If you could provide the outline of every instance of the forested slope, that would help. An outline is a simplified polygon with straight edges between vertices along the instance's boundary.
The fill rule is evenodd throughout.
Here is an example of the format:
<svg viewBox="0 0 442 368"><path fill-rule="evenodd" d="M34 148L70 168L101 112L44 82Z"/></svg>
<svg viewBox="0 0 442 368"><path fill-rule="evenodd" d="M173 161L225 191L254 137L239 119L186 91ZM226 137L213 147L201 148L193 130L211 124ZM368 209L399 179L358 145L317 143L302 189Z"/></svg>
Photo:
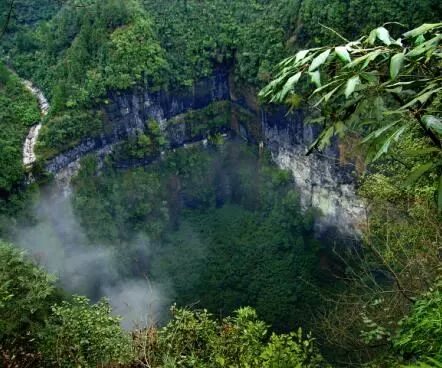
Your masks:
<svg viewBox="0 0 442 368"><path fill-rule="evenodd" d="M312 233L310 212L302 217L297 196L282 183L291 183L286 174L267 168L257 169L248 160L238 171L209 174L211 159L205 154L186 153L147 169L121 173L112 166L115 155L103 164L103 175L97 175L96 162L87 157L75 185L74 208L89 238L97 242L107 241L127 252L133 233L140 231L165 241L155 250L163 270L167 270L180 291L180 304L191 303L199 291L204 290L203 303L215 312L221 306L234 317L216 318L205 311L191 311L173 307L168 325L125 333L106 302L92 304L86 298L70 296L55 287L51 277L8 244L0 243L0 351L4 366L95 367L117 365L140 367L315 367L330 366L398 367L403 366L440 367L442 363L441 230L442 185L441 160L441 26L442 4L436 0L331 0L156 1L122 0L17 0L0 2L2 18L1 55L3 62L42 88L50 99L52 108L44 122L37 150L39 163L107 129L100 109L108 103L109 91L123 91L138 85L150 91L187 92L196 81L220 68L228 70L235 88L256 96L262 87L261 103L281 104L315 111L314 121L322 132L309 151L323 152L327 144L339 138L342 161L359 161L359 194L366 202L370 217L362 225L362 246L342 252L327 251L321 265L329 269L333 286L316 282L319 248ZM40 119L37 102L6 67L0 66L0 228L6 237L25 197L22 144L29 127ZM118 146L116 153L132 157L143 156L159 138L141 135ZM250 302L279 330L306 322L313 335L300 331L285 335L273 335L250 308L236 308ZM204 267L205 260L189 259L190 250L198 252L201 238L208 245L210 264L199 281L187 284L184 274ZM208 178L234 182L236 188L225 198L219 196L219 186L207 183ZM209 143L229 153L218 135ZM181 210L177 193L184 196L189 208ZM188 242L187 230L193 222L192 234L199 242ZM169 255L184 243L178 260ZM312 298L315 310L302 305ZM32 222L26 211L19 221ZM245 150L236 160L247 158Z"/></svg>
<svg viewBox="0 0 442 368"><path fill-rule="evenodd" d="M232 70L238 85L260 87L270 80L272 71L277 62L297 49L339 39L335 34L319 24L338 29L344 36L353 37L384 22L400 22L399 30L436 19L441 10L438 1L379 1L368 6L361 1L340 1L328 2L289 0L228 2L216 0L211 2L189 1L151 2L106 0L102 2L77 1L50 2L17 1L9 30L2 43L5 57L22 76L32 79L50 97L52 109L42 131L39 147L39 157L46 158L77 143L84 137L98 134L104 127L100 122L102 118L93 111L98 104L106 103L107 91L128 88L138 83L152 91L168 89L184 89L203 76L211 75L216 67L222 66Z"/></svg>

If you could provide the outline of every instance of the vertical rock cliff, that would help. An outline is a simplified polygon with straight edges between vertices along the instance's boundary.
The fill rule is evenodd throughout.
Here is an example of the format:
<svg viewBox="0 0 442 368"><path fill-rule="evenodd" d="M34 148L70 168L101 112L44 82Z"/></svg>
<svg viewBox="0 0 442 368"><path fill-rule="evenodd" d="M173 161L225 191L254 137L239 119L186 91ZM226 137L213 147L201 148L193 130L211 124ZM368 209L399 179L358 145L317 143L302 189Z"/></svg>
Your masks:
<svg viewBox="0 0 442 368"><path fill-rule="evenodd" d="M343 163L339 156L339 152L336 141L321 154L317 153L305 156L309 146L317 136L318 130L312 125L305 125L303 112L299 111L286 115L286 111L282 109L270 111L261 109L261 123L264 141L266 146L272 154L272 158L279 167L289 170L293 173L295 182L300 191L303 208L313 207L321 211L322 216L317 219L316 224L319 233L326 235L329 230L338 230L340 236L359 237L359 225L365 221L366 211L363 201L356 194L356 186L355 169L353 163Z"/></svg>
<svg viewBox="0 0 442 368"><path fill-rule="evenodd" d="M341 159L337 140L322 153L315 152L308 156L306 154L309 147L319 134L320 130L317 126L310 124L305 124L306 112L301 109L288 113L286 108L281 106L260 106L256 98L256 92L237 89L231 81L231 97L234 102L248 111L251 117L250 122L238 126L237 130L244 139L263 145L270 151L273 161L282 169L290 170L293 174L295 183L300 193L302 206L306 209L312 207L318 210L321 214L316 220L317 233L325 237L338 235L339 239L346 238L358 240L360 236L360 225L366 221L366 209L364 203L356 194L356 182L355 165Z"/></svg>
<svg viewBox="0 0 442 368"><path fill-rule="evenodd" d="M112 152L113 145L140 131L146 132L150 129L149 122L152 118L159 124L170 149L182 146L188 143L206 139L209 133L209 129L196 135L191 133L189 127L175 117L192 110L198 110L218 101L229 101L247 113L240 118L234 116L239 114L232 113L232 121L220 128L223 132L230 127L247 141L265 146L270 152L275 163L280 167L291 171L301 196L301 201L304 208L315 207L322 213L316 223L318 233L327 236L329 230L334 234L338 233L342 236L358 237L358 225L365 219L365 207L356 194L353 164L341 164L336 144L327 149L325 153L306 156L307 149L318 133L314 126L304 124L304 113L300 110L287 114L284 108L263 108L250 99L234 97L229 84L228 73L218 72L212 77L201 80L187 93L170 93L164 92L150 93L141 87L123 92L111 92L108 97L109 103L104 107L105 117L105 131L99 136L86 139L77 146L62 153L51 160L46 166L47 171L57 175L61 180L66 180L78 170L80 157L93 151L99 156L104 156Z"/></svg>
<svg viewBox="0 0 442 368"><path fill-rule="evenodd" d="M149 120L155 120L160 126L162 131L170 135L169 140L176 147L183 145L191 138L180 132L183 128L177 125L172 129L167 129L167 121L173 117L191 110L200 109L218 101L229 100L229 92L227 72L221 71L211 77L205 78L195 84L191 90L181 93L169 93L165 91L150 93L144 87L139 86L127 91L109 93L108 98L109 103L104 106L105 126L104 131L101 135L83 140L79 145L64 152L51 159L46 166L46 170L55 175L89 153L98 151L105 154L109 153L113 145L140 131L149 131Z"/></svg>

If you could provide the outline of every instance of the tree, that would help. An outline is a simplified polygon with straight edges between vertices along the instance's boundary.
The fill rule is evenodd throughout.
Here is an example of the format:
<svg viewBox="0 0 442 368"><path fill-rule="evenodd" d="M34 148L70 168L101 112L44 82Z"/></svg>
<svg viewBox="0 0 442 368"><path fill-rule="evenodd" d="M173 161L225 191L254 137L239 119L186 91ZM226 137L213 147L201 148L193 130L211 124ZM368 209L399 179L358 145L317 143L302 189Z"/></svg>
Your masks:
<svg viewBox="0 0 442 368"><path fill-rule="evenodd" d="M376 161L382 156L390 152L390 148L406 134L420 134L423 138L423 143L415 150L402 153L419 158L405 183L412 184L425 174L427 178L437 181L438 188L437 203L442 211L442 122L440 112L442 93L442 66L440 62L441 52L440 46L442 23L423 25L403 34L401 38L394 39L385 27L377 27L369 35L352 42L335 32L346 44L334 47L321 47L299 51L296 55L282 61L278 66L279 72L274 80L260 92L260 96L264 101L274 103L288 103L293 108L297 106L299 98L294 89L300 86L302 80L309 80L316 88L304 93L313 108L320 108L321 116L313 121L323 124L321 133L311 146L307 154L315 150L322 150L334 136L343 136L350 133L357 134L368 147L366 158L368 162Z"/></svg>
<svg viewBox="0 0 442 368"><path fill-rule="evenodd" d="M50 310L50 305L54 298L54 279L43 270L27 260L24 253L11 245L0 241L0 350L5 363L20 360L22 355L26 355L31 351L37 334Z"/></svg>
<svg viewBox="0 0 442 368"><path fill-rule="evenodd" d="M93 367L114 363L120 364L129 362L132 357L131 340L129 334L122 330L120 323L120 318L112 316L110 306L105 300L101 300L97 304L91 305L86 297L75 296L72 301L66 301L52 307L52 314L45 329L41 333L40 350L43 354L44 360L58 367Z"/></svg>
<svg viewBox="0 0 442 368"><path fill-rule="evenodd" d="M325 366L325 362L317 351L314 340L310 336L304 337L301 329L289 335L280 335L272 334L268 340L266 325L258 319L255 311L249 307L238 309L233 316L225 318L221 321L215 321L212 315L205 311L193 311L171 307L172 319L166 326L160 329L151 328L137 333L135 339L140 363L145 367L159 367L168 366L191 367L242 367L289 368L302 367L309 368Z"/></svg>

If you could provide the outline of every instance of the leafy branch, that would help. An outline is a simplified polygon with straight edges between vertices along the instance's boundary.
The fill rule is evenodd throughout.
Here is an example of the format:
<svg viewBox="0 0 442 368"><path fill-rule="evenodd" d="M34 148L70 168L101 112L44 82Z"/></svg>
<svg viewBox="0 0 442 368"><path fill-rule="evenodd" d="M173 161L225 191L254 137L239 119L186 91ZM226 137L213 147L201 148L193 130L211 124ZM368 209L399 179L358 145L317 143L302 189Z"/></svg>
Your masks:
<svg viewBox="0 0 442 368"><path fill-rule="evenodd" d="M394 39L385 27L378 27L365 36L355 41L348 41L342 38L347 43L336 46L327 46L304 50L282 61L278 66L276 76L260 93L260 98L265 102L291 105L291 101L299 101L299 95L303 95L310 106L320 108L323 117L319 120L324 126L319 136L312 144L307 154L317 150L321 151L328 144L333 136L343 136L348 132L357 132L361 137L362 143L368 146L366 158L368 162L372 162L389 153L392 147L399 142L405 134L418 130L427 140L428 148L432 150L425 155L418 154L421 158L425 156L426 160L423 164L426 170L418 167L409 175L416 180L407 180L407 184L412 184L424 174L436 173L439 178L438 205L442 211L442 119L440 114L442 101L442 60L441 38L442 23L426 24L405 33L400 38ZM302 91L309 83L316 87L306 93Z"/></svg>

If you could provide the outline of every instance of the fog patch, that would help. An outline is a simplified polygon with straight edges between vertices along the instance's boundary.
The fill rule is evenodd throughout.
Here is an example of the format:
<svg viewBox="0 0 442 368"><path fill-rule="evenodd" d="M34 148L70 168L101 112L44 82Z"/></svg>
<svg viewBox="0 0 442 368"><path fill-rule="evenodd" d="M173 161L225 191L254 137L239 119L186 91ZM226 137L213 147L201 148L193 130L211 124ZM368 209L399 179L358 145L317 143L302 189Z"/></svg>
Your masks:
<svg viewBox="0 0 442 368"><path fill-rule="evenodd" d="M122 325L126 328L156 323L161 320L162 313L170 302L169 298L166 294L162 285L152 283L149 279L149 269L143 265L148 265L151 249L149 240L145 237L137 236L136 240L123 249L119 249L105 244L91 244L74 214L69 197L62 194L55 186L47 187L33 208L29 209L29 215L38 219L36 224L18 229L14 241L18 246L27 251L35 261L57 277L59 286L71 293L88 296L94 302L103 297L107 297L115 313L123 317ZM143 267L143 275L133 275L125 266L131 267L131 262L141 263ZM130 258L122 262L122 256ZM173 289L168 285L167 289L168 293Z"/></svg>

